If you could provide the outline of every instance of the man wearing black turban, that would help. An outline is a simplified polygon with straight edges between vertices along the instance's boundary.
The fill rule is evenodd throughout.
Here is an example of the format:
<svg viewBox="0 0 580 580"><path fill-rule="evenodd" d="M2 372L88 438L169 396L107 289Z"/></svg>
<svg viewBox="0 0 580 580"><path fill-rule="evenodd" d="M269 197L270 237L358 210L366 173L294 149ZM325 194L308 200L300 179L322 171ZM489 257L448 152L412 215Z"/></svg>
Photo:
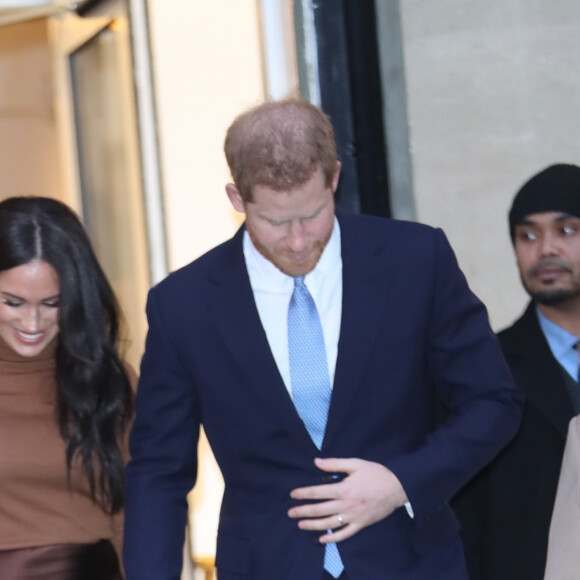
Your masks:
<svg viewBox="0 0 580 580"><path fill-rule="evenodd" d="M580 334L580 167L568 164L558 164L547 167L524 184L515 197L509 215L509 227L522 284L532 299L522 317L498 335L516 384L525 392L526 400L521 428L513 440L488 467L472 480L455 500L454 505L462 525L465 548L471 580L543 580L549 531L569 420L580 411L579 361L577 345Z"/></svg>

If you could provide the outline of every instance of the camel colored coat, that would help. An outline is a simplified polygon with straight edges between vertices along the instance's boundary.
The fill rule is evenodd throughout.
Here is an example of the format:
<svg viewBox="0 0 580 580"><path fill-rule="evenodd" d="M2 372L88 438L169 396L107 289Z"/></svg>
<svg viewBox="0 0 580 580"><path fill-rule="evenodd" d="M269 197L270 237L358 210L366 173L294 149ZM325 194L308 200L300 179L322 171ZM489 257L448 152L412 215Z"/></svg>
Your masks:
<svg viewBox="0 0 580 580"><path fill-rule="evenodd" d="M570 423L558 488L550 529L546 570L544 580L577 580L580 576L580 415L577 415Z"/></svg>

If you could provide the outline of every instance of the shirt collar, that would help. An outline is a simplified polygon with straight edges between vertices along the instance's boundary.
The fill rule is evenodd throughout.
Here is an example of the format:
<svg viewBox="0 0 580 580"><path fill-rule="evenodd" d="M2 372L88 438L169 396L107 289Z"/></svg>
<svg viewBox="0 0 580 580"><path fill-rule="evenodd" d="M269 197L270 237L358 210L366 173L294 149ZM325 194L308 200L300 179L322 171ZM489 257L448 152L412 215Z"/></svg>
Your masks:
<svg viewBox="0 0 580 580"><path fill-rule="evenodd" d="M579 339L574 335L556 324L544 316L540 310L536 306L536 312L539 324L554 355L557 360L561 360L562 358L569 350L574 348Z"/></svg>

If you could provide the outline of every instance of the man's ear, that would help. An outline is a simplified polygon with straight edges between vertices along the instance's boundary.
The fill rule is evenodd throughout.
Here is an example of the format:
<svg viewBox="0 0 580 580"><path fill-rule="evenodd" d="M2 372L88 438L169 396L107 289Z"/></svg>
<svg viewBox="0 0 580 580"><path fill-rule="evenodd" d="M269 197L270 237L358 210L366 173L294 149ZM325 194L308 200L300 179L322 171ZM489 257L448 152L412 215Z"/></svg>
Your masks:
<svg viewBox="0 0 580 580"><path fill-rule="evenodd" d="M234 183L228 183L225 188L228 197L230 202L236 211L244 213L245 212L245 208L243 200L238 188Z"/></svg>
<svg viewBox="0 0 580 580"><path fill-rule="evenodd" d="M336 169L332 179L332 183L331 184L332 188L332 192L335 193L338 186L339 179L341 170L341 162L337 161Z"/></svg>

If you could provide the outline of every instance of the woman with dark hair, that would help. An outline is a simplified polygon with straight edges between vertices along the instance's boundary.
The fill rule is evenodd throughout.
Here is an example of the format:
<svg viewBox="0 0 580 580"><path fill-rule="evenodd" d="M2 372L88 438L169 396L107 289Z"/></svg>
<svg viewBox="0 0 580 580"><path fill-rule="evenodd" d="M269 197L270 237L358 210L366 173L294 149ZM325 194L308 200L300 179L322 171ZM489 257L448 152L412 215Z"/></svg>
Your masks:
<svg viewBox="0 0 580 580"><path fill-rule="evenodd" d="M121 360L118 351L120 316L116 298L95 256L81 222L67 206L55 200L41 197L13 197L0 202L0 579L5 580L121 580L120 561L124 476L127 434L133 414L134 371Z"/></svg>

